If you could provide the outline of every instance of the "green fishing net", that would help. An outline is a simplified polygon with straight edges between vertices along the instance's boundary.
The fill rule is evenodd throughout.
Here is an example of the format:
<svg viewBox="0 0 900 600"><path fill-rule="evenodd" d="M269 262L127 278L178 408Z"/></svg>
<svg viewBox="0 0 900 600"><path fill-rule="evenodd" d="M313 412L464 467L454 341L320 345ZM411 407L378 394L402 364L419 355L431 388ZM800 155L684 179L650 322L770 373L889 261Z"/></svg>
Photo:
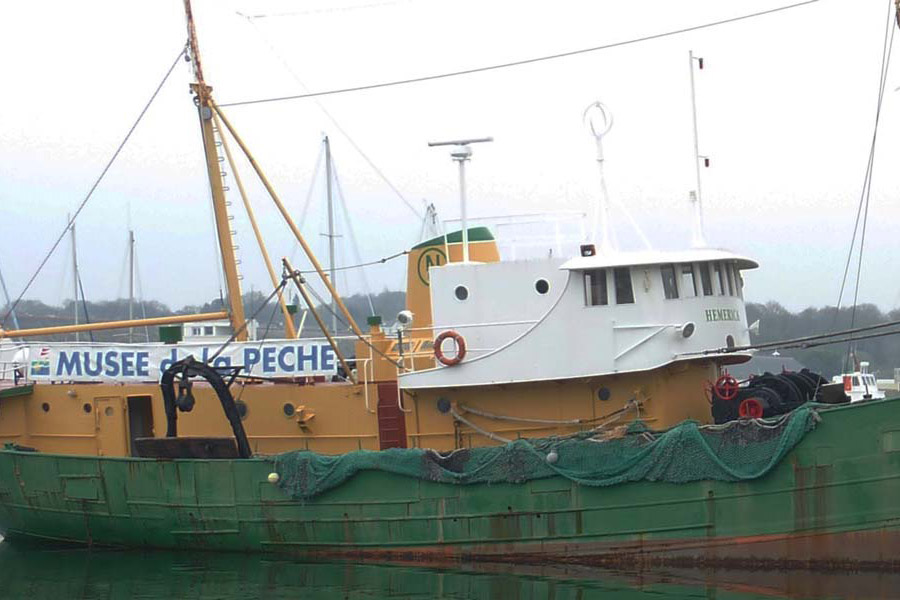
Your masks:
<svg viewBox="0 0 900 600"><path fill-rule="evenodd" d="M294 499L308 499L341 485L362 470L382 471L428 481L464 485L486 483L518 483L559 476L586 486L609 486L641 480L680 483L702 480L738 481L758 478L769 472L815 425L817 416L812 406L807 405L777 419L736 421L724 425L703 427L690 420L666 431L654 433L641 428L629 428L630 432L617 439L597 440L595 432L561 438L519 439L497 447L463 449L444 454L425 449L391 449L380 451L356 451L334 456L304 451L285 453L275 457L275 468L280 477L278 485Z"/></svg>

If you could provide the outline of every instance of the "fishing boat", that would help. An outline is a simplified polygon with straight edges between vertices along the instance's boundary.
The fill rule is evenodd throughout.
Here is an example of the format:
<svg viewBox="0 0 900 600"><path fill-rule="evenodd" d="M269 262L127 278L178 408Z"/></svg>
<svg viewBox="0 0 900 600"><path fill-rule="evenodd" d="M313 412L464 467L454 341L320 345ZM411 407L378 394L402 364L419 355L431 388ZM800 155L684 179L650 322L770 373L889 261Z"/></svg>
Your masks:
<svg viewBox="0 0 900 600"><path fill-rule="evenodd" d="M420 243L409 251L407 303L394 339L374 317L366 334L359 329L275 192L204 82L189 1L185 0L190 56L197 81L192 87L200 120L228 290L228 311L183 320L230 319L230 342L211 351L175 344L159 355L45 346L31 351L28 383L0 391L0 438L9 442L0 455L0 531L7 539L131 547L188 548L395 559L458 559L730 564L805 566L823 561L892 567L898 546L897 511L889 493L897 484L900 427L893 399L833 407L785 402L768 418L745 418L714 425L706 390L727 403L740 391L726 367L752 355L740 271L758 266L753 260L725 250L697 247L675 252L616 252L605 243L584 242L575 256L502 261L490 230L466 226L464 204L462 229ZM355 336L355 356L350 359L317 314L302 274L285 259L280 280L270 265L274 298L292 283L327 336L324 344L292 339L259 351L242 343L246 322L227 229L227 214L216 147L229 154L225 130L245 153ZM287 383L248 384L246 372L266 374L267 365ZM474 140L456 140L451 154L463 170ZM113 382L81 384L92 369ZM602 171L601 139L609 126L594 127Z"/></svg>
<svg viewBox="0 0 900 600"><path fill-rule="evenodd" d="M610 242L607 199L601 195L596 221L601 234L581 237L568 255L558 250L533 259L501 260L500 245L489 227L468 225L463 193L460 229L439 234L397 254L407 256L406 310L397 315L397 327L385 328L382 316L372 316L363 332L335 289L334 260L327 269L320 264L285 205L205 82L190 5L186 4L189 39L186 49L196 80L191 86L201 132L226 290L226 311L34 329L0 330L0 360L7 375L0 383L0 442L51 453L135 457L136 439L164 435L168 420L158 380L170 365L189 356L222 367L235 366L236 402L253 452L267 454L303 449L326 453L406 447L449 451L515 439L571 434L607 421L620 425L638 418L661 430L687 420L712 421L703 388L730 384L721 367L750 359L750 351L706 353L709 348L746 348L750 342L743 299L743 270L757 268L754 260L700 243L680 251L618 251ZM282 340L253 339L258 322L245 312L230 226L231 211L244 207L272 282L270 301L279 303L286 324ZM306 255L306 270L296 269L286 257L280 266L272 262L234 158L234 144L248 159L276 209ZM181 435L207 437L230 436L229 424L220 417L215 391L201 384L193 392L198 401L181 419ZM79 332L159 326L161 343L115 344L27 342L35 338ZM299 338L286 297L289 285L298 293L325 336ZM602 139L612 124L606 108L597 102L586 116L597 144L602 186ZM446 142L462 176L477 139ZM308 277L319 279L330 297L317 298ZM348 334L338 335L337 322Z"/></svg>

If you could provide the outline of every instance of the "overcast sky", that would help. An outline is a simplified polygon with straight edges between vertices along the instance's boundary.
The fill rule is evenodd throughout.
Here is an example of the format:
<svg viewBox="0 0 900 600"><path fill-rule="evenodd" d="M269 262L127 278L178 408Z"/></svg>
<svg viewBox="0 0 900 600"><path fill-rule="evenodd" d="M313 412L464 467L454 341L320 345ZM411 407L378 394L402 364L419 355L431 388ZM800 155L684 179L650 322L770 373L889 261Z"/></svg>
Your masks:
<svg viewBox="0 0 900 600"><path fill-rule="evenodd" d="M790 308L835 304L855 216L873 129L887 0L821 0L815 4L719 27L537 64L416 84L310 99L226 108L227 113L298 219L309 190L323 132L329 136L362 260L381 258L417 243L422 223L354 148L341 127L418 211L432 201L443 219L458 218L457 175L445 149L427 148L427 141L493 135L496 142L477 146L468 172L471 216L589 210L599 195L593 143L581 119L585 106L601 99L614 113L615 125L604 142L608 188L659 248L685 247L691 241L688 191L694 187L688 52L705 57L706 68L696 74L701 152L713 160L702 174L708 241L758 259L762 268L746 275L747 300L778 300ZM434 74L606 44L787 4L791 1L629 0L530 2L507 0L354 0L287 2L194 0L204 72L220 104ZM14 298L20 292L185 42L182 1L5 2L0 27L3 92L0 96L0 267ZM124 295L125 234L130 223L135 230L142 295L178 307L218 296L219 278L209 198L195 109L188 93L190 66L181 61L77 222L78 252L85 292L90 301ZM860 298L888 309L900 305L900 237L897 233L900 189L897 69L892 65L882 114ZM264 191L243 162L241 168L273 257L292 254L305 267ZM26 296L55 304L72 296L69 241L61 246ZM244 289L271 289L242 209L234 211ZM303 230L325 260L325 203L320 181ZM405 265L398 261L367 273L372 290L403 289ZM636 245L622 211L613 211L614 224L623 247ZM356 263L342 217L339 264ZM362 291L363 281L357 276L337 280L349 292Z"/></svg>

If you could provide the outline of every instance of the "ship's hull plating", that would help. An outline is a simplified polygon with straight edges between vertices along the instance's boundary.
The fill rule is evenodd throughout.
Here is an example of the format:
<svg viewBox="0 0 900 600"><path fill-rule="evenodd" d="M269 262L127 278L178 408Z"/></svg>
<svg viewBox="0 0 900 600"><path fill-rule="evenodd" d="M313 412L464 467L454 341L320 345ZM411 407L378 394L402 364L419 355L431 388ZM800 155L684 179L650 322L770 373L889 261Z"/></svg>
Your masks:
<svg viewBox="0 0 900 600"><path fill-rule="evenodd" d="M525 483L459 486L416 480L381 472L363 472L343 485L305 503L290 499L267 479L274 468L271 459L229 460L159 460L70 456L0 451L0 530L10 541L23 540L137 547L184 548L290 553L311 556L367 556L386 559L458 559L489 558L494 560L732 564L739 566L895 566L900 550L900 400L887 400L821 410L821 423L767 476L749 482L631 483L605 488L584 487L559 477Z"/></svg>

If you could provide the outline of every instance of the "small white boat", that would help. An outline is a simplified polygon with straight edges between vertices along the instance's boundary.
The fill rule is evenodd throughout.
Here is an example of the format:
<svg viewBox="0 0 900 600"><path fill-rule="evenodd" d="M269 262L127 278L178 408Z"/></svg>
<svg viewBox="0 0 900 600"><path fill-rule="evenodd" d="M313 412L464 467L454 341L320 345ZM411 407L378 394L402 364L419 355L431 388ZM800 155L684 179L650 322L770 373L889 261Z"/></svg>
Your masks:
<svg viewBox="0 0 900 600"><path fill-rule="evenodd" d="M843 374L839 376L834 376L832 380L835 383L843 383L844 394L849 397L851 403L868 400L885 399L885 393L878 389L877 381L874 374L869 373L869 362L864 361L859 363L859 369L851 373Z"/></svg>

